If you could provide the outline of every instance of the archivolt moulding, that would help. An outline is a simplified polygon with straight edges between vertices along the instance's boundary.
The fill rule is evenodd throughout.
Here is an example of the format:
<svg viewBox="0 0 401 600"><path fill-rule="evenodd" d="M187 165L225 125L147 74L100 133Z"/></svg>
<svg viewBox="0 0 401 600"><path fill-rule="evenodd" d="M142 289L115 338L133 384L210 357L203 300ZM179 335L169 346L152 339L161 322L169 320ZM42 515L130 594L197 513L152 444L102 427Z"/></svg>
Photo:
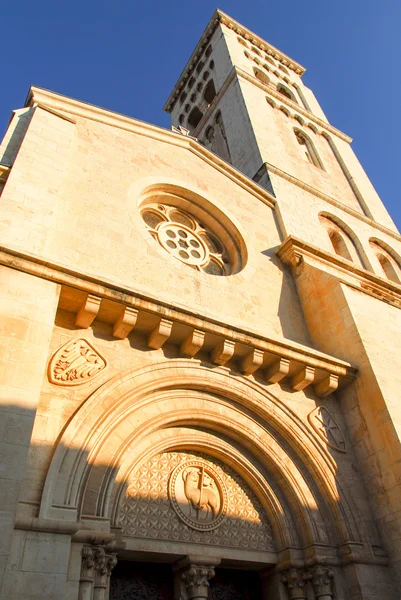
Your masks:
<svg viewBox="0 0 401 600"><path fill-rule="evenodd" d="M63 518L74 520L78 517L78 506L92 468L102 451L109 461L111 473L118 473L124 449L136 447L154 431L173 426L192 424L210 430L219 428L225 433L261 457L274 468L292 504L292 511L303 517L306 534L305 542L313 543L318 527L312 525L311 512L319 510L313 489L295 465L292 458L281 449L282 458L273 456L274 444L279 448L277 441L266 429L262 435L261 423L265 423L290 446L315 486L331 516L340 540L359 539L358 528L348 501L339 491L335 462L313 435L309 428L282 402L260 386L248 380L239 380L223 370L212 370L192 360L176 359L128 372L106 383L89 398L73 417L60 439L54 453L45 484L41 507L41 516L48 518L60 517L58 510L63 510ZM208 417L206 406L188 403L187 409L163 411L165 397L174 397L176 402L180 389L184 397L197 393L210 408L212 399L216 407ZM114 458L110 461L111 448L106 447L120 423L132 423L133 434L128 441L114 436ZM105 478L107 471L105 466L99 489L104 495ZM156 413L151 405L157 395L161 398ZM255 423L261 431L255 435ZM211 397L207 401L201 394ZM144 415L139 420L140 410ZM111 477L111 486L116 478Z"/></svg>

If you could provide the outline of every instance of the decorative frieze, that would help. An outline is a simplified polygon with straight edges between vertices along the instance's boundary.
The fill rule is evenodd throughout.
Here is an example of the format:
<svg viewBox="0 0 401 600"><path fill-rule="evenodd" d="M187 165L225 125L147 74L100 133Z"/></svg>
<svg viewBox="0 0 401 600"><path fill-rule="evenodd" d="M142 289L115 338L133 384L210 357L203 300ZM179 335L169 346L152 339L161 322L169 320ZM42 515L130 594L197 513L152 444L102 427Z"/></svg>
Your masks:
<svg viewBox="0 0 401 600"><path fill-rule="evenodd" d="M146 336L149 348L156 350L160 348L166 343L174 343L178 348L178 356L193 358L202 352L202 360L208 360L218 366L230 365L230 368L235 369L247 376L254 376L271 384L288 382L294 390L301 390L313 383L317 395L324 398L339 387L352 381L356 375L356 370L347 363L298 344L294 346L289 342L284 343L254 335L237 328L222 327L220 324L188 314L177 309L168 308L158 303L132 296L132 305L123 305L107 297L107 288L104 294L107 304L107 318L111 321L113 336L122 340L137 333ZM59 364L59 374L50 370L50 381L64 385L75 385L92 377L106 367L106 360L92 347L93 355L88 353L88 361L94 361L93 368L81 377L74 376L72 367L70 374L68 364ZM99 297L88 293L86 301L82 304L82 294L77 296L76 304L72 302L74 295L70 288L66 288L65 298L62 290L62 305L66 310L78 312L81 316L93 306L92 319L95 310L100 311L103 303L98 303ZM95 359L95 354L99 357L97 363Z"/></svg>

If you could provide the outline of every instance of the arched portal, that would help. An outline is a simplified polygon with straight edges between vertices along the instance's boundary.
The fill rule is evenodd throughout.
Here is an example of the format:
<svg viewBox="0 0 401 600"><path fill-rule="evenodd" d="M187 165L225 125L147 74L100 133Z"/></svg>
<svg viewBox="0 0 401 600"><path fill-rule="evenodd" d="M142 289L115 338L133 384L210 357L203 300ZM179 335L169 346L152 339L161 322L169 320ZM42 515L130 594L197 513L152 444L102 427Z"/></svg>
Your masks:
<svg viewBox="0 0 401 600"><path fill-rule="evenodd" d="M111 380L96 391L74 415L60 439L50 466L42 498L41 516L46 519L60 519L81 522L87 539L107 537L120 545L122 557L144 560L149 556L163 562L178 562L185 556L201 556L207 546L208 562L261 569L274 566L285 556L307 553L321 554L323 549L340 547L351 540L360 542L360 534L348 502L336 477L335 462L306 425L283 403L260 385L245 378L239 379L224 369L213 369L194 360L176 359L128 372Z"/></svg>

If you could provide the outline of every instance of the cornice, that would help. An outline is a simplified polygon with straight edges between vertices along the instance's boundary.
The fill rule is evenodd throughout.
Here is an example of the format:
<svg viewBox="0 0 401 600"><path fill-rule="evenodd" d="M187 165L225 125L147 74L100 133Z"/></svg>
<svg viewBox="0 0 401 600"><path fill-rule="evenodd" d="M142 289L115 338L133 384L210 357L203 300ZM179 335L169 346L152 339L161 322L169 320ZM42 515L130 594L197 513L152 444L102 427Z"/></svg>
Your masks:
<svg viewBox="0 0 401 600"><path fill-rule="evenodd" d="M389 280L382 278L371 272L356 266L351 262L335 254L330 253L293 236L289 236L276 251L277 256L286 264L295 269L302 267L303 263L309 260L320 262L326 267L337 271L337 276L343 283L360 291L399 308L401 308L401 285L395 283Z"/></svg>
<svg viewBox="0 0 401 600"><path fill-rule="evenodd" d="M316 124L322 129L327 131L340 138L348 143L352 143L352 138L339 130L327 122L319 118L313 113L302 107L297 103L291 100L270 86L265 84L239 67L235 66L234 68L238 76L254 84L269 95L277 99L281 104L289 107L297 113L304 116L309 121L311 121Z"/></svg>
<svg viewBox="0 0 401 600"><path fill-rule="evenodd" d="M367 216L338 201L337 200L314 187L295 177L266 161L265 164L269 173L273 173L310 193L315 196L320 198L330 204L351 215L357 219L366 223L373 228L386 234L396 240L401 242L401 234L390 229L384 226Z"/></svg>
<svg viewBox="0 0 401 600"><path fill-rule="evenodd" d="M71 297L67 290L77 291L67 310L76 313L76 324L82 328L89 327L99 312L103 300L108 300L108 315L114 305L113 335L122 340L136 327L138 313L145 313L152 318L147 320L150 330L146 332L148 344L151 349L158 349L169 339L174 324L178 324L183 338L175 341L182 356L193 357L203 348L207 335L209 340L209 361L218 366L223 366L229 361L241 374L250 375L259 370L261 378L267 383L278 383L285 379L293 390L302 390L308 385L313 384L316 394L321 397L327 396L339 386L349 384L356 376L357 370L349 363L290 340L269 338L234 325L222 325L220 321L207 316L201 316L196 312L161 301L157 297L146 296L130 288L96 277L77 273L59 264L50 263L35 256L0 246L0 264L56 283L66 290L67 298Z"/></svg>
<svg viewBox="0 0 401 600"><path fill-rule="evenodd" d="M255 182L197 142L196 139L146 123L142 121L80 101L40 88L32 86L27 97L25 106L34 106L46 110L59 117L68 120L72 123L77 122L69 115L90 120L115 128L121 129L126 131L187 149L191 152L267 205L272 209L275 205L275 198Z"/></svg>
<svg viewBox="0 0 401 600"><path fill-rule="evenodd" d="M273 57L284 65L293 70L298 74L302 76L306 69L301 65L286 55L257 35L233 19L221 10L217 9L213 15L177 81L163 108L166 112L170 112L174 105L184 85L190 76L198 61L205 49L218 25L225 25L230 29L234 30L236 34L247 40L250 40L253 44Z"/></svg>

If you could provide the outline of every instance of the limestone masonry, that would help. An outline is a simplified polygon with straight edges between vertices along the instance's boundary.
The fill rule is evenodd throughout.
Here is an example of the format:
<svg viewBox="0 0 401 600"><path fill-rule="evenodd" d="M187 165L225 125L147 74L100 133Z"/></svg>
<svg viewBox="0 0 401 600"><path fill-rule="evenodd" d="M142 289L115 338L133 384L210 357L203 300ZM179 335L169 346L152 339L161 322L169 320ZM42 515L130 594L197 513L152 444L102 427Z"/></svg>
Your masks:
<svg viewBox="0 0 401 600"><path fill-rule="evenodd" d="M328 122L312 91L302 84L303 67L223 13L216 10L165 105L172 118L171 132L37 87L30 88L25 107L14 111L0 150L1 240L0 349L1 371L0 466L0 599L10 600L398 600L401 588L401 310L401 236L350 147L351 139Z"/></svg>

